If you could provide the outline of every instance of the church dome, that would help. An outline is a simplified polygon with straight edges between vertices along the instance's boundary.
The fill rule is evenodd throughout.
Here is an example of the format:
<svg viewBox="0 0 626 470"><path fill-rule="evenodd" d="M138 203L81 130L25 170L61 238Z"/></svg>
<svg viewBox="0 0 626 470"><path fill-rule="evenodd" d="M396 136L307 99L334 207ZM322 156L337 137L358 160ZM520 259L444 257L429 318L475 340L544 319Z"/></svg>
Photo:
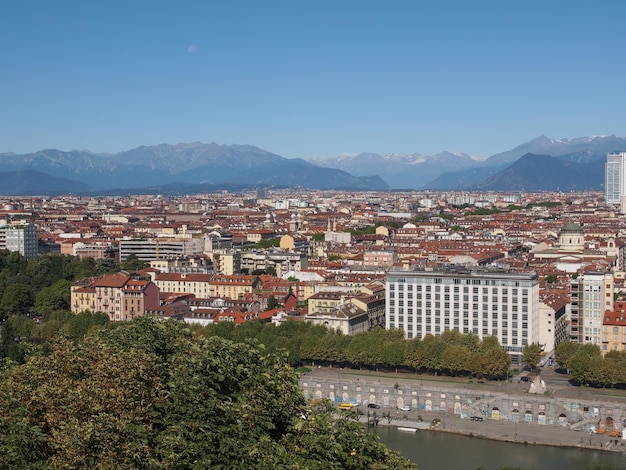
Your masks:
<svg viewBox="0 0 626 470"><path fill-rule="evenodd" d="M561 230L561 232L574 232L581 233L583 232L583 228L580 224L574 223L566 223Z"/></svg>

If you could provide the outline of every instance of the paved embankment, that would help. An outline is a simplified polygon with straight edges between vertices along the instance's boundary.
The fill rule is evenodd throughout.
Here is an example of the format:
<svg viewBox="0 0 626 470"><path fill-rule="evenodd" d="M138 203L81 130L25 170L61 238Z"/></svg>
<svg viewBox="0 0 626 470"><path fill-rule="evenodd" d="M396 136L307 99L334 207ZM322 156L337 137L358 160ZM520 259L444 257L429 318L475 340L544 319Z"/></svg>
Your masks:
<svg viewBox="0 0 626 470"><path fill-rule="evenodd" d="M483 421L475 421L456 413L413 409L409 412L398 411L390 402L388 407L383 406L379 409L371 409L361 406L361 410L365 413L361 420L366 424L368 413L371 418L375 412L381 426L386 425L422 429L431 429L435 432L449 432L511 442L581 448L626 453L626 440L616 437L589 432L590 422L585 421L585 425L572 429L567 425L555 424L540 424L536 421L529 423L522 420L515 422L510 419L506 413L502 413L499 419L490 419L486 415ZM578 396L580 400L610 400L600 409L609 410L615 416L626 406L624 396L608 396L600 391L582 390L565 383L549 390L549 396L545 397L528 394L528 385L517 381L505 383L471 383L451 380L444 378L431 378L422 376L374 372L317 368L310 372L308 380L316 378L327 381L331 379L346 386L350 389L389 388L391 392L396 383L409 383L408 387L423 392L437 386L443 386L467 393L470 388L470 395L479 395L483 392L505 396L510 401L519 401L521 405L532 398L541 399L545 398L550 402L572 401L571 395ZM436 419L440 421L438 425L431 427L431 423Z"/></svg>

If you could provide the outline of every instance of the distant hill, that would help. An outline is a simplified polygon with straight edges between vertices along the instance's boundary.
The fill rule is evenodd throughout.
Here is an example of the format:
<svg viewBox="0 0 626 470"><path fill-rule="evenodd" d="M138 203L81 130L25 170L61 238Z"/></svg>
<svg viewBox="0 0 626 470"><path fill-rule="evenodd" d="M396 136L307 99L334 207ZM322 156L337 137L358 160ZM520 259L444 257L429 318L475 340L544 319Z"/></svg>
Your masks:
<svg viewBox="0 0 626 470"><path fill-rule="evenodd" d="M84 193L88 188L85 184L65 178L57 178L35 170L20 170L22 171L0 172L0 179L3 183L0 187L0 195L7 196L24 196L36 194L39 195L57 195L74 193L75 194Z"/></svg>
<svg viewBox="0 0 626 470"><path fill-rule="evenodd" d="M386 190L389 186L378 176L354 176L342 170L321 167L300 159L288 159L252 146L242 145L227 146L215 144L192 143L173 145L144 146L114 155L96 154L84 151L65 152L53 149L27 154L0 154L0 171L19 171L32 170L40 173L34 195L46 193L58 186L57 178L65 178L69 187L101 193L109 191L118 192L123 189L132 192L148 187L157 192L161 186L176 184L183 186L202 185L218 188L225 185L260 186L296 186L320 189ZM49 186L44 175L49 175ZM71 185L69 181L74 181L77 185Z"/></svg>
<svg viewBox="0 0 626 470"><path fill-rule="evenodd" d="M474 187L479 190L508 191L553 191L557 190L568 191L577 191L598 189L602 186L604 179L604 166L595 161L583 163L569 161L546 155L538 155L529 153L524 155L507 168L486 179Z"/></svg>

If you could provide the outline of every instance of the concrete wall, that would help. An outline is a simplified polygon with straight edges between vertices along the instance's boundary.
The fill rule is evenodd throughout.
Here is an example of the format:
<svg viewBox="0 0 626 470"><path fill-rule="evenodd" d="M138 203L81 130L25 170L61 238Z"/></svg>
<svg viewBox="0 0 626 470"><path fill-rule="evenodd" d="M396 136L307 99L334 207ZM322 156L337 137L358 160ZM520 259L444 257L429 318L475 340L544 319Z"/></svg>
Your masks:
<svg viewBox="0 0 626 470"><path fill-rule="evenodd" d="M466 417L477 415L489 419L524 422L542 425L559 425L587 430L590 426L620 429L625 425L626 413L626 403L563 398L556 398L550 395L532 394L518 394L514 395L501 392L464 388L462 384L457 387L433 384L405 384L400 380L396 383L378 383L375 378L357 379L338 377L337 380L305 375L300 378L299 384L307 399L326 398L336 403L353 401L361 402L365 412L367 403L376 403L381 406L381 412L387 407L393 409L407 405L411 407L411 413L418 415L420 411L431 411L445 413L452 413Z"/></svg>

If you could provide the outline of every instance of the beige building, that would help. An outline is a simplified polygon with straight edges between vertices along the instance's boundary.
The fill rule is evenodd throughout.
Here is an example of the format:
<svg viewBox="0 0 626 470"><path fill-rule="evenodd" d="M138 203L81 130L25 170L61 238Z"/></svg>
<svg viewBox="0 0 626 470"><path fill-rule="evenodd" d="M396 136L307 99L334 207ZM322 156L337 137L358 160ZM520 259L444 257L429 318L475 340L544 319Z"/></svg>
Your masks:
<svg viewBox="0 0 626 470"><path fill-rule="evenodd" d="M174 293L183 293L192 294L199 298L206 298L211 297L211 280L214 275L208 274L196 274L174 273L157 273L154 281L161 292Z"/></svg>
<svg viewBox="0 0 626 470"><path fill-rule="evenodd" d="M339 305L343 303L346 296L346 292L339 292L325 291L323 292L319 292L308 297L308 310L309 314L325 314L330 313L336 309Z"/></svg>
<svg viewBox="0 0 626 470"><path fill-rule="evenodd" d="M219 250L213 252L213 263L215 272L224 275L233 275L239 273L241 270L241 252L236 250Z"/></svg>
<svg viewBox="0 0 626 470"><path fill-rule="evenodd" d="M85 311L106 313L111 321L131 321L134 317L144 315L146 310L153 309L159 306L159 290L155 284L147 278L123 273L116 273L76 283L71 290L71 308L73 313L79 313Z"/></svg>
<svg viewBox="0 0 626 470"><path fill-rule="evenodd" d="M86 278L71 285L71 312L77 314L83 312L96 312L96 294L95 287L91 285L94 279L90 278Z"/></svg>
<svg viewBox="0 0 626 470"><path fill-rule="evenodd" d="M602 338L601 349L603 355L610 351L626 351L626 301L619 301L616 302L614 311L608 311L604 313L604 319L602 325Z"/></svg>
<svg viewBox="0 0 626 470"><path fill-rule="evenodd" d="M214 276L211 282L211 296L220 297L227 297L232 299L236 299L261 288L261 283L258 276L248 275L235 275L231 276Z"/></svg>
<svg viewBox="0 0 626 470"><path fill-rule="evenodd" d="M363 310L353 303L345 303L328 312L319 311L315 313L310 313L304 316L305 320L316 324L325 326L329 328L338 330L347 335L354 335L358 333L365 332L371 328L367 311Z"/></svg>

